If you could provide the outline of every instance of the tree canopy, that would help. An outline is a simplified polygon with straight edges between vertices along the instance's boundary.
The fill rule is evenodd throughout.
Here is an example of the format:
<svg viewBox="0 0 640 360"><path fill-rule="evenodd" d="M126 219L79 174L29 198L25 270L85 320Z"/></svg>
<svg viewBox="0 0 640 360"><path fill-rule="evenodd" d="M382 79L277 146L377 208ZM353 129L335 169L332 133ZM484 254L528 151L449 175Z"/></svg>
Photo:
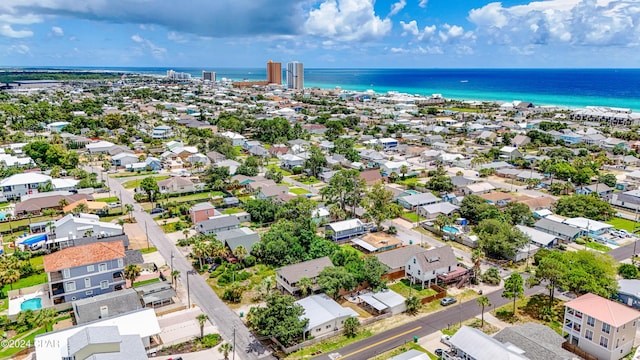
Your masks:
<svg viewBox="0 0 640 360"><path fill-rule="evenodd" d="M555 212L560 215L570 217L583 217L600 221L605 221L611 218L615 212L609 203L601 200L596 196L592 195L575 195L559 198L555 205Z"/></svg>
<svg viewBox="0 0 640 360"><path fill-rule="evenodd" d="M478 235L480 247L486 254L503 258L511 258L516 254L517 250L523 247L530 241L529 237L524 234L515 227L508 223L497 219L487 219L478 224L475 229Z"/></svg>
<svg viewBox="0 0 640 360"><path fill-rule="evenodd" d="M304 315L304 309L299 305L295 303L295 299L289 295L283 295L279 293L274 293L267 296L265 307L252 307L247 316L247 325L260 336L271 336L275 337L285 346L290 346L302 339L304 332L309 320L301 317Z"/></svg>

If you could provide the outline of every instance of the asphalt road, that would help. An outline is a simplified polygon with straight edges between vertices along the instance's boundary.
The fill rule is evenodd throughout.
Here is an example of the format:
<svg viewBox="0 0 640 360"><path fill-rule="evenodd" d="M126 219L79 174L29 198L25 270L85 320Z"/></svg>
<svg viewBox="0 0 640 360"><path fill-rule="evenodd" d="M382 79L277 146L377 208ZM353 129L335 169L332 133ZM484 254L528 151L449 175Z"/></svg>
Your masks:
<svg viewBox="0 0 640 360"><path fill-rule="evenodd" d="M340 360L344 359L355 360L362 360L369 359L413 340L414 336L423 337L438 331L473 318L482 312L475 299L464 303L457 303L443 310L368 338L344 347L336 351L313 358L320 360ZM501 297L502 289L487 294L494 308L499 307L511 302L511 300ZM546 293L545 287L537 286L532 288L525 288L525 294L529 296L539 293ZM484 310L489 311L489 307Z"/></svg>
<svg viewBox="0 0 640 360"><path fill-rule="evenodd" d="M236 354L242 359L248 360L267 359L275 359L268 349L263 346L248 329L236 314L224 304L201 276L189 276L189 285L192 302L197 304L219 330L221 336L232 344L235 337L235 344ZM140 227L147 230L150 240L169 264L173 264L173 268L179 270L181 285L186 288L187 271L193 270L189 260L184 257L149 214L143 211L140 205L135 202L131 193L125 189L116 179L109 179L109 185L111 189L120 195L122 204L133 204L135 209L134 216Z"/></svg>

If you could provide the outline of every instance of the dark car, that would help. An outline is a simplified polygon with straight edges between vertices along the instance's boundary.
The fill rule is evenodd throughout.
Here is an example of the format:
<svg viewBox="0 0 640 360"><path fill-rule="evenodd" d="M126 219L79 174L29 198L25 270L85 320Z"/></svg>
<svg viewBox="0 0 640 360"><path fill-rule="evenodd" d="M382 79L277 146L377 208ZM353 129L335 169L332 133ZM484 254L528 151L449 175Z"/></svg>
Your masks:
<svg viewBox="0 0 640 360"><path fill-rule="evenodd" d="M155 208L150 211L150 214L159 214L164 212L164 209L160 208Z"/></svg>
<svg viewBox="0 0 640 360"><path fill-rule="evenodd" d="M457 299L453 297L446 297L442 299L441 298L440 304L443 306L447 306L453 304L457 302Z"/></svg>
<svg viewBox="0 0 640 360"><path fill-rule="evenodd" d="M439 348L437 348L436 350L435 348L434 354L439 357L442 357L443 353L443 349Z"/></svg>
<svg viewBox="0 0 640 360"><path fill-rule="evenodd" d="M209 267L208 272L211 273L216 270L219 266L220 265L215 263Z"/></svg>

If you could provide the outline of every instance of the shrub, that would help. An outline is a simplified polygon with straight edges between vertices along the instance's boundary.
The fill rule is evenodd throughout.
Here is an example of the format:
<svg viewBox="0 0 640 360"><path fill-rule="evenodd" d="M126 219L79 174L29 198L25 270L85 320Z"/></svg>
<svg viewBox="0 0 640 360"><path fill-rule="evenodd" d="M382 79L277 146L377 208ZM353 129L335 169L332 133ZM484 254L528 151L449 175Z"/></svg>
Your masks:
<svg viewBox="0 0 640 360"><path fill-rule="evenodd" d="M222 297L223 299L224 300L235 303L238 303L242 301L242 295L244 290L242 287L238 286L233 286L230 288L225 290Z"/></svg>
<svg viewBox="0 0 640 360"><path fill-rule="evenodd" d="M639 274L638 272L638 268L634 265L630 264L621 264L618 268L618 274L624 278L625 279L637 279Z"/></svg>
<svg viewBox="0 0 640 360"><path fill-rule="evenodd" d="M201 348L205 349L212 348L218 345L221 341L221 336L218 334L208 334L203 336L203 338L195 340L201 345Z"/></svg>
<svg viewBox="0 0 640 360"><path fill-rule="evenodd" d="M575 242L576 244L580 245L584 245L586 242L584 240L580 239L576 239Z"/></svg>
<svg viewBox="0 0 640 360"><path fill-rule="evenodd" d="M500 275L498 269L494 268L489 268L482 276L482 281L484 282L492 285L496 285L500 284L501 280Z"/></svg>

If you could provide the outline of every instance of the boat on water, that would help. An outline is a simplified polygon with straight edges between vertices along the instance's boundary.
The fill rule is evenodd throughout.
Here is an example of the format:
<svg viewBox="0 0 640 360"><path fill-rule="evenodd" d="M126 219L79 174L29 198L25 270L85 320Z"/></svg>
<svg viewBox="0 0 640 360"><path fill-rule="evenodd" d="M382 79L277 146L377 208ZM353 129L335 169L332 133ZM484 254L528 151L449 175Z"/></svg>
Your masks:
<svg viewBox="0 0 640 360"><path fill-rule="evenodd" d="M469 81L467 80L462 80L459 82L463 83L467 83Z"/></svg>

